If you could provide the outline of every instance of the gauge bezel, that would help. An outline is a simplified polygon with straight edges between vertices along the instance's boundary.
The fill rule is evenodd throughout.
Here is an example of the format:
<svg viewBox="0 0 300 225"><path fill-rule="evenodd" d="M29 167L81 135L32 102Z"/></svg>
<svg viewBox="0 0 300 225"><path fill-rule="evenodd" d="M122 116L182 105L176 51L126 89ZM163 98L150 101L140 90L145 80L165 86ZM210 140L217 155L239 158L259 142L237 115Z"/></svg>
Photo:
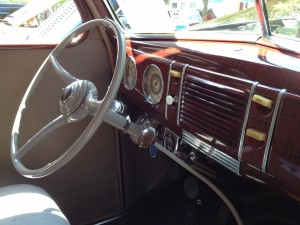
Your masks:
<svg viewBox="0 0 300 225"><path fill-rule="evenodd" d="M142 82L143 93L147 102L153 105L159 103L163 95L164 89L164 82L161 70L160 69L157 65L153 64L151 64L145 68L143 75ZM160 80L161 86L161 91L158 93L160 94L151 93L153 94L152 96L146 89L146 84L145 82L147 81L149 74L149 70L150 72L151 68L155 68L156 71L155 71L158 76ZM157 96L158 96L158 99L156 100L153 98L153 95Z"/></svg>
<svg viewBox="0 0 300 225"><path fill-rule="evenodd" d="M126 90L131 91L135 89L137 81L137 71L136 62L134 58L135 57L129 56L127 56L125 63L125 67L123 75L123 84L126 89ZM130 86L128 82L126 77L128 76L127 73L130 73L130 70L126 70L127 66L130 62L132 62L134 66L134 74L131 75L134 75L134 79L135 78L132 86Z"/></svg>

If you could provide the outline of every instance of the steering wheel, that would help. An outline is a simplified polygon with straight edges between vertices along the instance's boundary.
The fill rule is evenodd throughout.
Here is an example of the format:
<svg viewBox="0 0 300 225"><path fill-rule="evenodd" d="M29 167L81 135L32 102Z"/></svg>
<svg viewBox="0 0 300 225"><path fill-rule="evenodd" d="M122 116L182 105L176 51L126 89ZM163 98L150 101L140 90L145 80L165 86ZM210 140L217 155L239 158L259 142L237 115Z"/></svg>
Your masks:
<svg viewBox="0 0 300 225"><path fill-rule="evenodd" d="M11 158L14 166L21 175L31 178L38 178L46 176L56 171L72 159L86 144L96 131L103 121L105 116L108 112L116 95L120 85L125 64L126 50L125 39L118 24L109 19L96 19L85 23L76 29L65 38L49 55L39 69L30 84L25 93L16 115L12 131L11 140ZM57 57L71 42L74 37L88 30L98 26L109 26L114 32L117 39L117 53L116 64L111 82L104 97L101 101L97 100L98 96L97 90L94 84L87 80L79 80L66 71L58 62ZM51 63L59 77L64 81L67 86L63 88L61 98L59 104L61 115L46 125L39 131L20 148L18 146L19 130L22 119L22 113L33 92L46 71L48 63ZM41 168L37 169L29 169L25 167L21 161L24 156L38 143L44 138L59 128L69 123L78 121L89 115L94 117L77 140L57 159Z"/></svg>

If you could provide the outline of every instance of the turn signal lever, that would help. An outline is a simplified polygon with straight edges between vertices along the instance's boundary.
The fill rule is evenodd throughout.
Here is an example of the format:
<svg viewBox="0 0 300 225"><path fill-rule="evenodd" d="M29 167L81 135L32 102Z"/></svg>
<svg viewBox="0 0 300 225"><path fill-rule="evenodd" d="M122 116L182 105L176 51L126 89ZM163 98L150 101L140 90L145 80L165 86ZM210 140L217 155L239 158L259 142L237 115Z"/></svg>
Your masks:
<svg viewBox="0 0 300 225"><path fill-rule="evenodd" d="M125 115L125 106L121 101L115 100L114 101L111 108L106 115L104 119L105 122L130 135L130 137L134 143L136 143L139 147L143 148L147 148L155 142L157 134L156 130L153 123L149 117L145 116L140 117L135 123L130 120L130 117Z"/></svg>

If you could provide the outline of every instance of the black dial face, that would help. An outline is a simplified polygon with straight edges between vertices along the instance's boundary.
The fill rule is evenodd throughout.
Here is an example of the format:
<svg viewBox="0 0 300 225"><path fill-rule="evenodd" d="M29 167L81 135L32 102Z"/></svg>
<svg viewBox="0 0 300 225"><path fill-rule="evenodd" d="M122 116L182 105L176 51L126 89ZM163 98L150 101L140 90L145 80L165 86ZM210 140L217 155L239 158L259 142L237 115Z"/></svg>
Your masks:
<svg viewBox="0 0 300 225"><path fill-rule="evenodd" d="M137 72L136 65L135 61L133 57L127 57L125 65L125 68L123 80L124 85L127 90L133 90L135 87L137 79Z"/></svg>
<svg viewBox="0 0 300 225"><path fill-rule="evenodd" d="M147 67L144 73L143 78L143 91L146 98L149 103L153 104L157 104L160 100L162 96L163 92L163 84L164 86L162 75L160 70L156 65L152 64L151 65Z"/></svg>

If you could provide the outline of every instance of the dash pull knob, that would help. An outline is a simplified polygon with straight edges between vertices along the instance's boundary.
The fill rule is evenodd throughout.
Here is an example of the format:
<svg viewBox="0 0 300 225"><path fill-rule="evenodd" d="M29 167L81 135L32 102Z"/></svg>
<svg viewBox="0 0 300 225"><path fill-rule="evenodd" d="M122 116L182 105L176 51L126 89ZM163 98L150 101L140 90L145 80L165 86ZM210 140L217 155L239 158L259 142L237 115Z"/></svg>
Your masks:
<svg viewBox="0 0 300 225"><path fill-rule="evenodd" d="M166 103L167 105L171 105L175 102L179 101L178 100L177 96L174 96L174 97L170 95L169 94L166 98Z"/></svg>
<svg viewBox="0 0 300 225"><path fill-rule="evenodd" d="M252 128L248 128L246 131L246 134L247 136L252 138L258 141L266 141L266 135L265 133Z"/></svg>
<svg viewBox="0 0 300 225"><path fill-rule="evenodd" d="M260 95L254 95L252 99L252 101L253 101L261 105L270 109L272 109L273 103L274 102L270 99Z"/></svg>

